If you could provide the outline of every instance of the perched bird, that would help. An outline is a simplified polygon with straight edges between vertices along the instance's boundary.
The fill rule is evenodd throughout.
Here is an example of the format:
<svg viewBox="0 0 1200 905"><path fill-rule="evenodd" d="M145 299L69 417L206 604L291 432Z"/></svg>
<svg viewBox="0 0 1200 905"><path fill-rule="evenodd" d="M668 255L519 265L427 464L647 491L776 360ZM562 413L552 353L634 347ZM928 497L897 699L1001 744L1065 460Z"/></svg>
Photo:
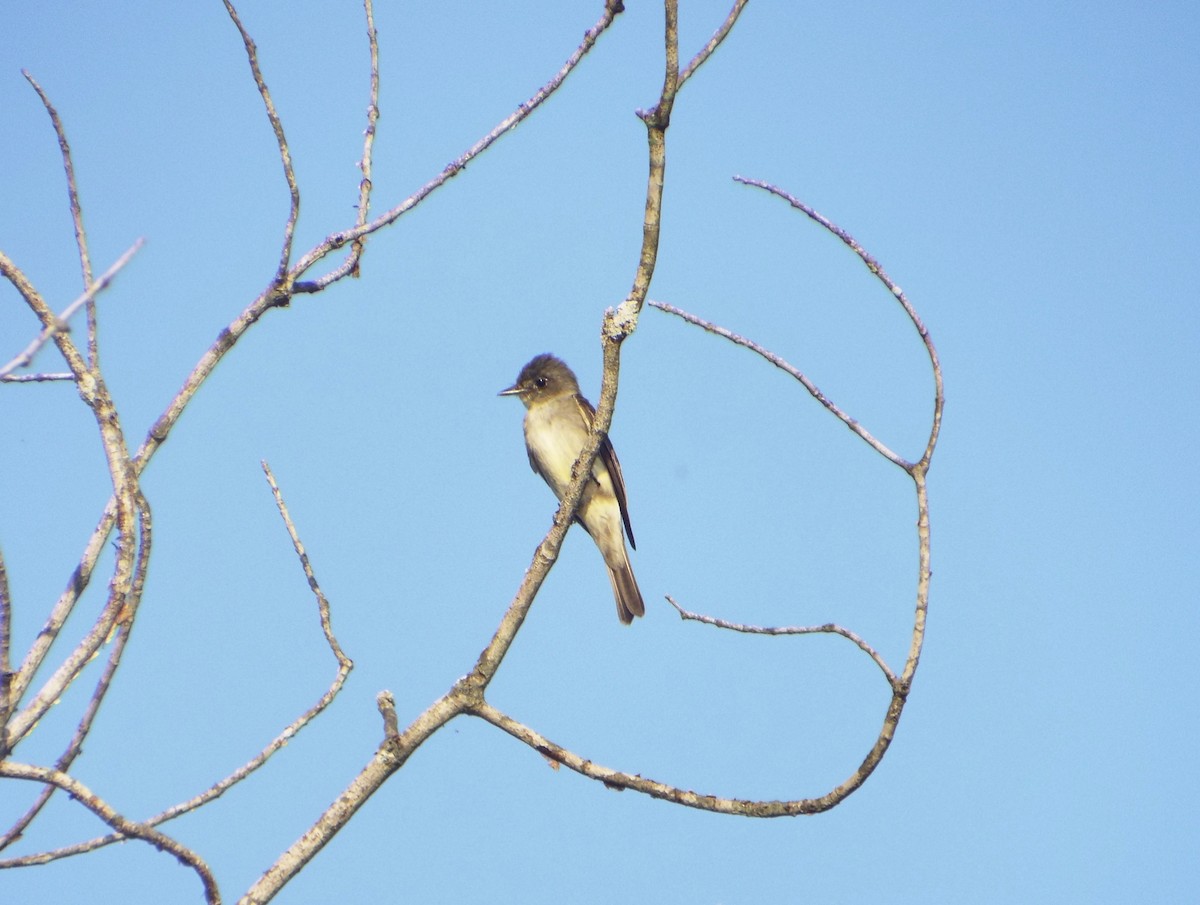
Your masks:
<svg viewBox="0 0 1200 905"><path fill-rule="evenodd" d="M563 361L549 354L535 356L522 370L515 384L497 395L516 395L527 409L524 420L524 435L531 468L544 479L560 500L570 484L572 469L590 433L596 411L581 394L575 375ZM624 539L627 533L631 545L636 549L628 512L626 493L621 468L609 439L605 435L592 468L592 477L585 487L576 518L593 539L605 560L614 593L619 618L624 625L645 614L644 604L630 565Z"/></svg>

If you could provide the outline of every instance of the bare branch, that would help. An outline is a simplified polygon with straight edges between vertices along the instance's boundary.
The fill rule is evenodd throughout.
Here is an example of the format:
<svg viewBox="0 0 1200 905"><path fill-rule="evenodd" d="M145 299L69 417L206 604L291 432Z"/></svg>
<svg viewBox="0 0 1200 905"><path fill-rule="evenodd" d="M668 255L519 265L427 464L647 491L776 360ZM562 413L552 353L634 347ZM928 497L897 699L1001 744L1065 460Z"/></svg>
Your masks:
<svg viewBox="0 0 1200 905"><path fill-rule="evenodd" d="M769 183L735 176L735 181L764 190L782 199L836 236L851 249L900 304L918 332L930 362L935 388L931 426L926 446L920 459L914 463L905 463L895 458L888 457L908 472L914 481L917 496L919 564L916 607L910 649L904 669L898 681L899 687L907 691L915 674L923 646L931 573L930 531L926 476L939 437L944 408L944 384L940 361L929 331L901 289L888 275L876 259L871 255L846 231L792 195Z"/></svg>
<svg viewBox="0 0 1200 905"><path fill-rule="evenodd" d="M390 691L384 690L378 694L376 700L378 709L383 719L385 740L399 736L398 719L395 708L395 697Z"/></svg>
<svg viewBox="0 0 1200 905"><path fill-rule="evenodd" d="M582 499L583 491L614 413L618 382L620 343L636 328L637 318L653 275L657 254L665 162L665 133L677 83L676 0L666 0L666 47L667 71L658 104L649 112L638 112L648 129L651 161L643 228L643 243L631 293L617 312L606 311L603 332L604 368L600 398L590 437L583 447L573 467L573 480L562 496L551 527L538 547L518 589L489 644L481 653L468 679L478 685L481 694L494 676L510 647L546 577L556 561L563 541Z"/></svg>
<svg viewBox="0 0 1200 905"><path fill-rule="evenodd" d="M0 377L0 382L13 383L23 383L63 381L70 381L74 379L72 374L68 372L54 372L50 373L38 373L19 375L13 375L11 374Z"/></svg>
<svg viewBox="0 0 1200 905"><path fill-rule="evenodd" d="M44 332L54 340L69 367L81 397L92 410L97 421L114 489L112 506L113 519L118 528L117 555L107 603L92 629L31 702L8 726L5 744L11 750L61 695L106 640L113 626L137 602L134 598L140 591L140 580L134 564L133 526L139 493L116 409L103 381L94 349L87 364L31 282L0 252L0 274L11 282L42 322ZM56 605L49 624L40 633L11 686L9 706L14 709L25 692L79 595L75 594L66 605ZM55 110L35 80L25 74L47 107L63 152L83 269L87 278L90 273L80 211L65 133ZM115 266L101 283L106 284L120 267ZM95 332L92 328L88 337L94 348ZM92 298L101 287L88 288Z"/></svg>
<svg viewBox="0 0 1200 905"><path fill-rule="evenodd" d="M879 441L856 420L848 415L827 397L801 372L779 356L749 339L667 303L652 300L648 303L653 307L676 316L705 330L751 350L798 380L815 399L881 455L907 471L913 467Z"/></svg>
<svg viewBox="0 0 1200 905"><path fill-rule="evenodd" d="M151 550L151 515L148 503L139 492L137 500L140 514L138 559L134 571L134 585L125 608L113 632L114 640L107 663L95 687L74 734L67 747L55 764L55 769L65 773L80 753L121 661L141 598ZM57 787L47 784L24 814L0 838L0 851L19 838L48 802ZM0 732L5 721L0 719Z"/></svg>
<svg viewBox="0 0 1200 905"><path fill-rule="evenodd" d="M65 773L82 749L82 744L91 727L100 704L110 684L128 639L130 626L126 624L117 628L113 645L110 651L108 662L74 735L66 750L55 763L55 769ZM0 838L0 851L21 838L28 827L49 801L58 787L48 783L27 810ZM7 862L0 862L0 868L11 865Z"/></svg>
<svg viewBox="0 0 1200 905"><path fill-rule="evenodd" d="M872 659L883 673L890 685L895 685L895 675L878 652L856 633L834 623L803 627L764 627L732 622L689 611L680 606L671 595L667 595L666 599L676 610L682 619L696 621L719 628L745 633L774 636L783 635L798 635L823 633L839 635L851 641Z"/></svg>
<svg viewBox="0 0 1200 905"><path fill-rule="evenodd" d="M69 330L69 319L85 304L90 305L98 294L108 288L116 275L144 245L144 239L139 238L96 282L89 285L83 294L76 299L59 314L49 326L44 327L38 336L17 356L8 363L0 367L0 379L8 379L12 371L28 366L38 351L60 331ZM94 351L89 356L95 361L96 355ZM89 342L95 331L91 330L89 334Z"/></svg>
<svg viewBox="0 0 1200 905"><path fill-rule="evenodd" d="M831 800L835 804L859 786L883 757L894 736L923 648L931 574L930 537L926 474L939 433L944 404L942 375L939 361L929 333L904 294L879 265L848 233L791 196L768 184L735 177L740 182L762 188L783 198L837 236L852 249L900 303L917 329L930 359L935 381L935 394L933 420L928 443L922 458L913 464L901 459L830 401L802 374L782 359L751 341L668 304L651 301L653 306L749 348L793 376L827 409L885 458L905 470L914 481L917 496L918 574L915 612L909 651L902 674L897 678L873 649L854 633L834 625L784 630L765 630L687 613L668 597L681 615L724 628L772 634L796 634L823 631L840 634L854 642L876 662L888 679L893 692L887 714L874 746L856 773L820 801Z"/></svg>
<svg viewBox="0 0 1200 905"><path fill-rule="evenodd" d="M227 12L243 40L252 74L261 97L272 129L275 135L290 197L289 213L285 224L284 235L279 263L273 283L277 287L285 287L287 279L295 228L299 212L300 196L291 159L289 146L280 120L258 62L256 45L241 21L239 15L230 0L223 0Z"/></svg>
<svg viewBox="0 0 1200 905"><path fill-rule="evenodd" d="M944 387L939 358L927 328L899 286L889 277L877 260L864 249L850 234L792 195L773 185L763 181L734 176L734 180L743 184L762 189L782 199L836 236L860 258L872 274L883 283L900 304L919 334L931 363L935 385L935 401L931 429L926 448L920 461L927 467L932 456L940 430L944 405Z"/></svg>
<svg viewBox="0 0 1200 905"><path fill-rule="evenodd" d="M694 74L697 69L706 61L729 34L749 0L736 0L730 12L724 21L700 52L698 52L679 75L679 84L681 85Z"/></svg>
<svg viewBox="0 0 1200 905"><path fill-rule="evenodd" d="M338 247L393 222L494 142L505 131L526 117L558 87L622 9L618 0L608 0L601 20L585 34L583 42L560 72L531 101L523 105L430 184L399 207L355 231L337 234L315 248L293 270L289 280ZM169 434L184 410L216 365L250 327L280 301L282 289L273 285L256 297L238 317L218 335L154 425L132 459L132 476L139 475ZM118 569L132 558L123 548L119 538L128 534L129 495L119 494L110 500L67 587L52 611L47 632L40 634L13 686L23 694L60 628L91 579L92 572L112 528L118 525ZM26 733L41 712L52 703L54 689L49 687L24 713L20 728ZM116 611L107 607L94 629L81 644L76 653L87 654L96 638L109 631ZM14 284L23 295L36 292L15 267L6 268L7 259L0 255L0 274L17 280ZM56 688L69 676L77 674L78 659L74 655L52 679ZM81 361L71 365L75 376L84 371ZM128 585L127 572L122 572L120 586ZM316 291L324 286L309 287L302 291ZM63 346L61 334L55 339ZM90 390L91 380L84 383Z"/></svg>
<svg viewBox="0 0 1200 905"><path fill-rule="evenodd" d="M107 602L92 629L27 706L10 722L7 743L14 747L61 696L103 644L117 621L131 604L131 595L139 581L135 571L135 526L139 493L136 474L129 457L118 413L98 368L87 365L68 334L58 329L52 337L71 370L80 396L92 411L98 427L114 491L113 516L118 532L115 563ZM0 251L0 275L10 281L48 330L55 325L57 319L31 281ZM31 648L12 686L13 706L20 700L49 649L58 628L48 625ZM76 592L65 606L57 605L51 619L66 618L78 597Z"/></svg>
<svg viewBox="0 0 1200 905"><path fill-rule="evenodd" d="M13 691L14 702L20 698L32 680L84 590L90 582L93 569L115 520L116 502L111 497L100 524L93 533L82 557L68 581L67 587L56 603L27 653L24 661L14 680Z"/></svg>
<svg viewBox="0 0 1200 905"><path fill-rule="evenodd" d="M81 268L83 285L85 290L92 285L92 270L71 152L65 131L57 111L40 85L27 70L22 69L22 74L37 93L49 115L59 143L67 184L70 207ZM87 324L88 330L88 360L90 366L96 367L98 362L96 313L93 298L86 301L88 312Z"/></svg>
<svg viewBox="0 0 1200 905"><path fill-rule="evenodd" d="M354 815L394 772L402 768L412 754L433 734L465 709L467 701L476 699L478 694L466 678L459 681L449 693L432 704L399 735L388 735L367 764L334 802L298 840L289 847L239 901L239 905L261 905L274 897L349 821Z"/></svg>
<svg viewBox="0 0 1200 905"><path fill-rule="evenodd" d="M3 551L0 549L0 760L8 751L6 723L14 705L12 694L12 684L13 676L11 658L12 601Z"/></svg>
<svg viewBox="0 0 1200 905"><path fill-rule="evenodd" d="M221 898L214 876L204 861L197 855L174 839L149 826L125 819L110 805L77 780L60 771L9 761L0 763L0 776L52 784L64 790L124 837L141 839L161 850L166 850L197 873L204 887L206 901L212 905L219 905Z"/></svg>
<svg viewBox="0 0 1200 905"><path fill-rule="evenodd" d="M647 128L649 167L643 225L643 238L639 260L631 290L615 316L606 317L604 333L606 338L620 340L634 332L655 271L660 236L662 203L665 181L666 153L665 137L679 84L678 59L677 0L665 0L665 75L658 103L648 111L641 110L637 112ZM597 430L607 430L608 424L605 420ZM606 368L605 385L610 380ZM603 398L598 410L603 408Z"/></svg>
<svg viewBox="0 0 1200 905"><path fill-rule="evenodd" d="M88 372L88 366L73 343L62 329L58 318L29 279L4 252L0 250L0 275L11 283L40 321L43 329L50 331L50 338L54 340L77 382L82 381ZM90 388L90 383L87 388L80 386L81 395Z"/></svg>
<svg viewBox="0 0 1200 905"><path fill-rule="evenodd" d="M89 842L0 864L40 863L134 836L168 849L199 872L209 901L220 901L215 882L202 860L152 827L212 800L261 765L337 696L353 664L341 649L332 628L330 610L269 466L261 463L318 608L322 629L338 665L337 676L322 698L250 762L197 797L140 824L127 821L64 772L78 754L124 649L140 596L150 544L150 519L137 479L213 368L267 309L288 304L295 292L316 293L346 276L358 276L367 237L407 213L523 120L560 86L623 9L621 0L607 0L603 15L556 76L487 135L406 200L370 222L372 154L379 109L379 59L372 0L365 0L371 81L355 226L330 236L291 264L300 198L286 137L258 63L256 47L230 0L222 0L242 38L253 75L275 134L291 199L279 261L272 282L211 344L133 457L129 457L116 413L97 368L93 324L89 367L73 360L63 325L30 300L50 338L62 348L79 390L99 420L115 491L68 588L53 610L44 648L38 640L13 684L6 638L12 613L0 557L0 714L10 716L47 652L89 580L103 544L114 525L118 528L118 556L107 603L91 631L14 722L14 744L77 677L84 664L115 631L116 643L77 732L55 771L21 764L0 764L1 774L47 783L42 799L27 816L32 819L54 788L64 788L101 816L117 832ZM681 73L678 63L677 0L665 0L665 74L657 105L639 114L647 126L649 167L641 248L630 293L617 308L606 311L602 331L603 379L593 431L575 463L575 475L502 621L472 670L400 732L393 697L385 690L376 699L384 725L384 742L343 793L241 899L247 903L267 902L328 843L375 791L437 730L462 712L481 717L559 764L615 788L630 788L667 801L715 812L763 817L817 813L833 807L862 784L883 757L893 737L921 650L930 572L925 474L937 439L942 405L941 374L931 340L902 293L853 240L808 208L800 208L844 239L892 290L919 329L933 362L937 387L934 424L923 459L906 463L844 414L799 372L758 345L667 304L650 303L750 348L797 378L821 403L881 454L910 473L917 485L921 562L913 640L903 675L898 680L881 656L856 633L836 625L765 629L688 613L669 598L682 617L733 630L769 635L827 633L844 636L870 656L889 681L892 697L877 740L859 767L845 782L823 797L788 801L753 801L705 795L602 767L561 747L491 706L483 697L558 554L615 411L622 342L635 331L657 266L665 174L665 137L678 90L711 55L733 28L748 0L737 0L721 27ZM313 281L299 282L300 277L347 243L352 247L340 266ZM42 94L63 144L74 213L78 206L65 138L52 108ZM81 215L75 218L91 308L95 293L89 279ZM0 255L0 272L21 289ZM135 563L132 531L135 524L141 528ZM740 180L790 198L766 184ZM49 379L49 375L30 375L15 379Z"/></svg>
<svg viewBox="0 0 1200 905"><path fill-rule="evenodd" d="M465 152L445 167L442 172L403 201L372 221L329 236L300 259L292 270L293 288L296 293L316 293L353 271L354 263L350 258L334 270L314 280L299 281L299 277L335 250L390 225L417 206L436 190L457 175L508 131L516 127L557 91L623 9L620 0L607 0L604 12L598 21L586 31L583 40L559 71L541 88Z"/></svg>
<svg viewBox="0 0 1200 905"><path fill-rule="evenodd" d="M110 637L116 626L131 624L141 595L148 559L150 535L149 511L136 486L126 486L125 495L134 494L138 512L132 520L139 527L136 562L125 560L134 556L134 544L122 541L130 535L130 529L118 530L118 556L110 586L109 599L90 630L63 661L30 702L10 723L8 742L13 747L28 733L74 682ZM14 704L26 690L78 597L76 594L68 607L56 607L24 661L14 684ZM107 690L107 682L97 688L101 695Z"/></svg>
<svg viewBox="0 0 1200 905"><path fill-rule="evenodd" d="M269 466L264 462L263 467L286 527L311 588L317 598L320 622L328 644L338 663L338 670L330 686L317 702L291 723L254 758L203 792L144 821L144 826L156 826L196 809L221 796L230 788L261 767L276 752L286 744L329 705L341 690L353 666L352 660L346 657L333 633L328 602L321 590L301 541L296 531ZM119 833L95 838L51 851L0 862L0 868L47 862L87 852L123 840L123 836ZM0 849L19 836L28 821L24 818L0 840ZM44 803L44 794L26 816L31 819ZM118 643L123 644L124 635L118 635ZM98 706L99 699L95 694L92 701ZM85 730L77 736L81 744Z"/></svg>
<svg viewBox="0 0 1200 905"><path fill-rule="evenodd" d="M379 115L379 63L378 38L374 21L372 0L364 0L365 15L370 58L370 86L366 128L364 134L363 154L359 164L362 175L359 193L357 226L362 227L367 221L372 183L371 175L373 147ZM355 277L359 277L359 263L365 248L365 235L354 241L347 261L350 265L349 274Z"/></svg>
<svg viewBox="0 0 1200 905"><path fill-rule="evenodd" d="M816 814L833 808L862 785L881 760L894 735L901 711L902 697L894 692L884 723L884 727L871 750L860 766L839 786L824 796L808 799L778 800L754 800L729 798L687 790L637 775L620 772L596 763L554 743L531 728L515 720L486 702L480 702L471 712L531 747L544 757L611 788L633 790L680 805L716 813L757 818L787 817Z"/></svg>
<svg viewBox="0 0 1200 905"><path fill-rule="evenodd" d="M916 488L918 519L917 523L919 566L914 622L909 651L904 669L898 681L898 687L906 694L912 683L922 651L926 624L931 575L930 525L926 478L928 455L915 465L911 472Z"/></svg>
<svg viewBox="0 0 1200 905"><path fill-rule="evenodd" d="M333 632L331 621L329 602L322 591L312 568L303 544L293 523L274 476L267 462L263 460L261 465L292 543L310 587L318 603L320 623L328 644L339 665L338 677L330 691L330 700L339 688L353 667L353 663L343 652Z"/></svg>

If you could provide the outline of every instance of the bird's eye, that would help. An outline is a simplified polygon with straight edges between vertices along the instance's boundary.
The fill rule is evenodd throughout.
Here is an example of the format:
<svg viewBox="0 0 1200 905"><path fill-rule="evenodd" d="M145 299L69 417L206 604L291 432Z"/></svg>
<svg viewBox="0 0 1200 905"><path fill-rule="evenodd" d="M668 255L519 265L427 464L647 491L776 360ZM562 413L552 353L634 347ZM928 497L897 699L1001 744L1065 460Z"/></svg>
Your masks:
<svg viewBox="0 0 1200 905"><path fill-rule="evenodd" d="M547 384L547 379L543 376L539 376L534 381L535 385L539 388L545 388Z"/></svg>

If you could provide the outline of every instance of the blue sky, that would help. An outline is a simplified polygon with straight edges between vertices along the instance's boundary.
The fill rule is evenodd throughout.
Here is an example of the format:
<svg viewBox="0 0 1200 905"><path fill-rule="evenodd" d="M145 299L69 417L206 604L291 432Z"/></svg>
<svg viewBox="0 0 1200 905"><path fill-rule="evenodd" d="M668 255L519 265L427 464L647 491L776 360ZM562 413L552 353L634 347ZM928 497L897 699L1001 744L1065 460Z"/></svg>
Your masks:
<svg viewBox="0 0 1200 905"><path fill-rule="evenodd" d="M1189 4L860 4L836 9L758 2L679 98L670 130L662 245L652 293L777 351L902 456L917 457L927 433L933 382L912 326L849 252L778 200L731 182L734 174L776 182L855 234L905 290L930 329L946 370L946 422L930 476L934 574L925 657L892 750L861 791L824 816L759 822L687 810L582 780L478 721L458 720L433 737L278 900L573 902L1173 902L1195 895L1200 786L1185 756L1196 743L1199 531L1197 241L1200 237L1200 17ZM598 397L601 313L628 293L641 237L646 131L633 112L654 102L661 80L661 9L633 3L555 98L417 209L371 241L360 278L267 315L223 361L144 475L156 536L145 600L125 661L74 774L131 818L145 817L196 793L246 761L319 696L334 674L310 598L257 463L274 467L356 668L337 702L258 773L207 809L163 827L208 859L231 902L314 820L371 756L382 732L373 697L388 687L406 723L471 667L511 598L554 511L554 497L526 467L518 402L494 397L536 352L555 351ZM874 740L888 697L875 666L842 638L746 638L679 621L662 596L721 618L763 624L841 623L865 636L898 668L907 649L916 564L911 487L777 369L649 308L625 348L613 439L625 469L647 617L628 629L617 622L601 561L585 535L573 530L488 698L497 706L594 761L713 794L784 799L825 793L853 771ZM97 270L143 236L147 244L100 301L101 357L128 435L139 441L211 341L271 279L287 205L276 151L236 33L218 2L177 5L120 3L8 15L0 58L0 246L60 309L81 291L58 152L45 112L19 72L27 67L56 103L69 132ZM373 210L390 208L437 173L550 78L599 14L600 2L379 5L382 85ZM76 562L109 493L94 424L68 384L0 387L0 541L16 601L13 647L19 661ZM298 250L353 222L368 76L360 8L307 2L242 6L289 138L303 195ZM196 876L146 844L132 843L45 867L0 872L3 901L200 902ZM7 856L97 835L99 822L63 797ZM47 717L17 758L51 764L72 732L84 695L72 695ZM0 361L30 339L35 321L7 285L0 292ZM681 53L699 48L727 11L717 2L683 2ZM5 827L34 789L0 787ZM61 370L50 349L37 368Z"/></svg>

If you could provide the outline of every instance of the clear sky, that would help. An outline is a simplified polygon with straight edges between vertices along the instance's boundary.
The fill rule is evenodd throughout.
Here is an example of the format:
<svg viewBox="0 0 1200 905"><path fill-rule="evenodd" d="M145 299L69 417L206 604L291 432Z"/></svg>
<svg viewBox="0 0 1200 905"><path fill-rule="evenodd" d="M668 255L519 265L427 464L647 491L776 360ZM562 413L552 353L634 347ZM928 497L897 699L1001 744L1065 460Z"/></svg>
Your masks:
<svg viewBox="0 0 1200 905"><path fill-rule="evenodd" d="M479 721L457 720L426 744L277 901L823 903L1192 901L1199 880L1200 782L1188 756L1197 744L1200 523L1197 284L1200 280L1200 15L1193 4L753 3L725 45L681 93L670 130L662 247L651 295L732 328L781 354L902 456L919 456L933 400L929 367L913 329L852 254L782 202L731 181L734 174L774 181L856 235L906 291L937 342L946 374L946 423L930 476L934 573L925 656L891 752L863 788L827 815L759 822L692 811L581 779ZM132 819L189 798L244 762L320 695L334 674L309 594L257 463L274 467L356 668L338 701L260 772L205 810L162 827L207 858L231 902L341 793L382 737L374 695L392 689L403 725L471 667L509 602L554 511L554 497L527 467L516 400L495 398L534 353L555 351L598 397L601 313L628 293L641 237L646 131L633 112L654 102L661 82L661 8L636 2L547 105L369 246L361 277L267 315L223 361L144 475L156 536L143 609L123 665L74 774ZM898 669L907 647L917 565L911 485L770 364L650 308L626 346L612 438L623 463L638 548L631 558L650 612L630 628L618 624L600 557L575 529L489 695L494 704L595 762L713 794L781 799L823 794L851 773L872 745L888 688L868 658L840 637L747 638L680 621L663 596L724 619L774 625L838 622L866 636ZM218 1L182 4L124 2L8 12L0 54L0 246L60 309L81 291L58 149L43 108L19 72L27 67L58 106L71 140L95 265L102 271L140 236L147 244L100 301L102 359L129 438L138 443L215 336L271 279L288 205L276 150L237 35ZM600 0L499 4L380 3L382 90L372 209L388 209L437 173L551 77L600 13ZM15 599L14 654L19 661L77 560L109 493L95 425L69 384L0 385L0 539ZM364 30L357 4L242 4L289 138L303 197L297 250L353 222L368 82ZM145 844L132 842L90 856L0 874L2 902L200 902L196 875ZM69 844L103 828L62 795L9 856ZM18 759L52 764L79 719L80 694L45 719ZM8 285L0 289L0 363L32 337L35 320ZM694 53L726 14L722 2L681 2L682 55ZM0 785L5 828L35 788ZM105 590L100 578L84 603L93 613ZM36 368L62 370L51 348Z"/></svg>

